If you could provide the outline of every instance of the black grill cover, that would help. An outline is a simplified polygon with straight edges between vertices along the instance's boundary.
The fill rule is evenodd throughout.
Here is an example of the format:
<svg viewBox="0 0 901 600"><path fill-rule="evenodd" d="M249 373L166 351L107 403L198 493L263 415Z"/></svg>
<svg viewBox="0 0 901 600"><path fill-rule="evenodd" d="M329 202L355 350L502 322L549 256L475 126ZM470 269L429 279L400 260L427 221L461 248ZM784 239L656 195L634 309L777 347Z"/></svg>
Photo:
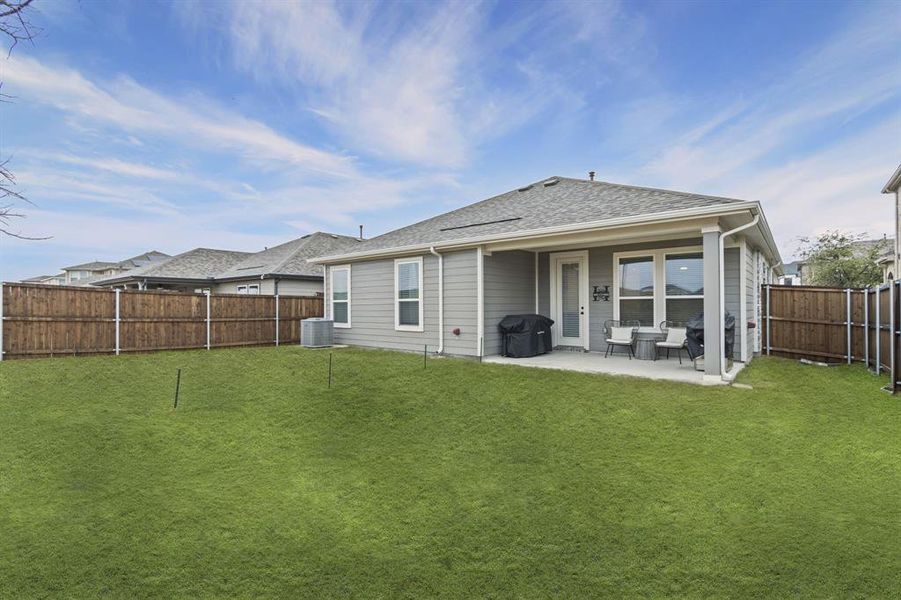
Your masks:
<svg viewBox="0 0 901 600"><path fill-rule="evenodd" d="M553 346L551 327L554 323L553 319L537 314L524 314L520 315L509 315L503 318L497 326L503 337L502 348L502 355L512 357L529 357L543 354L552 350Z"/></svg>
<svg viewBox="0 0 901 600"><path fill-rule="evenodd" d="M704 342L704 314L702 312L689 319L686 323L686 328L687 350L690 358L693 360L704 354L703 346ZM725 344L725 356L727 360L733 358L735 335L735 318L727 310L724 314Z"/></svg>

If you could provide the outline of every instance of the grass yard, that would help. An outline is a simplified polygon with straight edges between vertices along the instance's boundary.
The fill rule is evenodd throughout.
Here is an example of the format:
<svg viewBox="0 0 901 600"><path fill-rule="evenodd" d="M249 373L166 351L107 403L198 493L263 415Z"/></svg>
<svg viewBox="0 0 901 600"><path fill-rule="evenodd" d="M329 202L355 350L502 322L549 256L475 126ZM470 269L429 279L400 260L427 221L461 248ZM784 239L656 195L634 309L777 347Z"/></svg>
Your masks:
<svg viewBox="0 0 901 600"><path fill-rule="evenodd" d="M328 352L284 347L129 356L3 362L0 366L0 597L538 597L897 597L901 591L901 400L879 391L880 382L861 367L816 368L776 359L759 359L741 377L755 389L713 388L437 359L424 370L422 356L350 349L334 351L335 384L326 389ZM182 367L180 407L172 411L175 370Z"/></svg>

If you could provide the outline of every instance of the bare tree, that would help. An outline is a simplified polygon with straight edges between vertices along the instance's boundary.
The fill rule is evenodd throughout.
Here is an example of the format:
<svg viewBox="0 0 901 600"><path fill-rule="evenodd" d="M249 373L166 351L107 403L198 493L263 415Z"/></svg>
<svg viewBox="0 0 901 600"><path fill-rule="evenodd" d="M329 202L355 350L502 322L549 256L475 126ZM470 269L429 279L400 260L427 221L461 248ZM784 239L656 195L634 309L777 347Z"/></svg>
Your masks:
<svg viewBox="0 0 901 600"><path fill-rule="evenodd" d="M28 21L26 11L34 0L0 0L0 37L5 36L9 44L8 56L19 42L26 41L30 42L34 40L35 29ZM48 239L29 237L12 231L11 226L13 219L23 218L24 214L15 211L14 207L15 201L22 201L32 204L22 194L14 190L15 177L8 167L8 160L3 160L0 164L0 235L6 235L23 239ZM0 92L0 101L6 101L11 97Z"/></svg>

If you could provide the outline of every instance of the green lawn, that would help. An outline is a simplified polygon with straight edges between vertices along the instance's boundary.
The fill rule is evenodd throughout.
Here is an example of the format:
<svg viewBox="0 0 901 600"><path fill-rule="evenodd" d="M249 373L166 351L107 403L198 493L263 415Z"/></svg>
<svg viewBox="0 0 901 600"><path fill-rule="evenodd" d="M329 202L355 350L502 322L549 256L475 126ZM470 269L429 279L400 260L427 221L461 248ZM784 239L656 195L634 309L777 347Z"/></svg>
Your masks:
<svg viewBox="0 0 901 600"><path fill-rule="evenodd" d="M878 390L881 382L860 367L817 368L775 359L758 359L741 377L755 389L713 388L434 359L424 371L422 356L347 349L334 351L334 387L326 388L328 352L286 347L128 356L3 362L0 366L0 597L583 597L587 596L896 597L901 589L901 400ZM180 407L172 410L175 370L182 367Z"/></svg>

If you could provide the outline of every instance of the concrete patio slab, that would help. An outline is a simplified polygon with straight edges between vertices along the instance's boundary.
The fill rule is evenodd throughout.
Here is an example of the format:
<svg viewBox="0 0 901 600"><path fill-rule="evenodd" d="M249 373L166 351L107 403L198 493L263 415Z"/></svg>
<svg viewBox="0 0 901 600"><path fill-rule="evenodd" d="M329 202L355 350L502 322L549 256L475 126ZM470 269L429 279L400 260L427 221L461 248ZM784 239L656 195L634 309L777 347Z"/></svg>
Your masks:
<svg viewBox="0 0 901 600"><path fill-rule="evenodd" d="M558 350L547 354L528 358L513 358L498 356L484 357L483 362L541 368L637 377L660 380L673 381L703 385L728 385L745 364L736 362L728 376L729 382L718 378L705 378L703 371L697 371L690 360L684 357L681 366L677 358L663 359L652 361L630 359L626 356L616 355L605 358L603 353L593 352L575 352Z"/></svg>

